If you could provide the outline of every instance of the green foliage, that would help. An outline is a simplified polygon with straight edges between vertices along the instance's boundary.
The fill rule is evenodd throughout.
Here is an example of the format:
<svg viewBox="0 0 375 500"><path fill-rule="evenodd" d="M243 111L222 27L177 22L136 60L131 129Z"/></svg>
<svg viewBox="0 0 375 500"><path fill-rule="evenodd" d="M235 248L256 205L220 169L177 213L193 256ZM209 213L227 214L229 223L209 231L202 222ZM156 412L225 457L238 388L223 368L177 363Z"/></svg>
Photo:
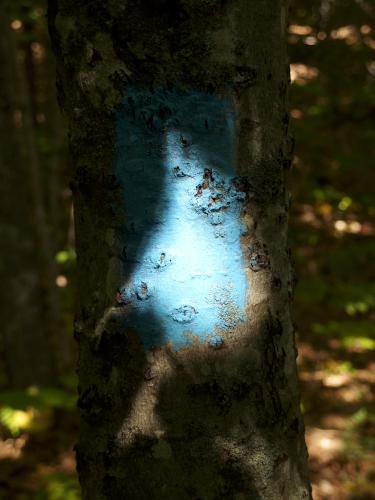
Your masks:
<svg viewBox="0 0 375 500"><path fill-rule="evenodd" d="M354 336L347 336L342 339L341 345L345 348L349 349L368 350L374 350L375 348L375 340L371 338L366 337Z"/></svg>
<svg viewBox="0 0 375 500"><path fill-rule="evenodd" d="M61 472L56 472L54 473L46 474L42 477L43 485L43 490L34 496L33 496L32 500L81 500L80 491L78 481L74 476Z"/></svg>
<svg viewBox="0 0 375 500"><path fill-rule="evenodd" d="M358 301L352 302L348 302L345 306L346 311L349 316L364 315L368 313L374 309L375 303L375 295L366 295Z"/></svg>
<svg viewBox="0 0 375 500"><path fill-rule="evenodd" d="M0 406L8 406L14 409L23 410L32 407L37 409L50 408L72 409L75 405L76 399L76 395L59 388L49 387L39 388L35 386L32 386L25 390L6 390L0 391Z"/></svg>
<svg viewBox="0 0 375 500"><path fill-rule="evenodd" d="M0 391L0 423L9 430L12 435L17 435L24 430L40 430L46 427L51 410L56 409L72 410L75 406L76 402L76 396L71 392L58 388L52 387L39 388L34 385L25 390L6 390Z"/></svg>
<svg viewBox="0 0 375 500"><path fill-rule="evenodd" d="M340 338L344 347L350 347L354 343L353 339L358 339L360 340L359 344L364 346L365 349L373 349L375 344L375 340L371 339L371 335L374 336L373 321L369 320L360 322L349 320L343 321L330 321L324 324L318 323L312 323L312 332L319 335L328 336L331 338Z"/></svg>
<svg viewBox="0 0 375 500"><path fill-rule="evenodd" d="M67 250L63 250L58 252L55 257L56 261L60 264L65 264L74 263L76 259L76 255L74 250L73 249L69 249Z"/></svg>
<svg viewBox="0 0 375 500"><path fill-rule="evenodd" d="M341 362L341 361L328 360L325 367L328 373L332 374L354 374L356 371L353 365L350 361L345 361Z"/></svg>
<svg viewBox="0 0 375 500"><path fill-rule="evenodd" d="M0 423L9 430L11 434L15 436L19 434L22 430L28 428L32 419L32 413L26 411L18 410L8 406L0 407Z"/></svg>

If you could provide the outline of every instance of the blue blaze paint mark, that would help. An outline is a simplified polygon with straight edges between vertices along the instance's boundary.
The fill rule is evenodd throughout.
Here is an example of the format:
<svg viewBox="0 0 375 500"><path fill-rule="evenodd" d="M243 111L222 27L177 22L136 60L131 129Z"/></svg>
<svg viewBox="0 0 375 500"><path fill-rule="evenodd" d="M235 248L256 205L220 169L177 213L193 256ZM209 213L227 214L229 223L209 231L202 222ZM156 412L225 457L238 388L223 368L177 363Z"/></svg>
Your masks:
<svg viewBox="0 0 375 500"><path fill-rule="evenodd" d="M225 329L232 329L244 319L247 284L240 243L244 228L240 221L240 212L246 196L234 171L235 112L230 103L209 94L161 89L147 91L133 88L126 88L127 97L116 112L117 134L116 174L122 183L127 216L124 239L125 275L116 300L124 306L124 325L136 329L146 349L171 342L175 350L191 343L191 334L215 347L222 344L221 332Z"/></svg>

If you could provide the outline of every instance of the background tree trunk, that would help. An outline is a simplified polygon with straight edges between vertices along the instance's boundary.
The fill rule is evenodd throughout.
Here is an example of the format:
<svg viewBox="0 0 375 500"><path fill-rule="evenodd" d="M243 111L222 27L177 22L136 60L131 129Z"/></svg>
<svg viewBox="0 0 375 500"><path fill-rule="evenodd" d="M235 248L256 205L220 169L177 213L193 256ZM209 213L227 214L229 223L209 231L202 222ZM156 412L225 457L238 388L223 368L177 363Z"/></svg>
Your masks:
<svg viewBox="0 0 375 500"><path fill-rule="evenodd" d="M82 412L82 434L77 450L78 468L84 498L269 499L311 499L295 366L295 351L290 306L293 283L287 239L288 197L284 181L291 154L288 133L287 92L289 73L285 48L286 5L281 1L215 0L99 2L52 0L49 7L50 30L58 60L58 82L61 104L69 120L71 150L75 171L73 186L75 208L79 289L76 335L79 342L79 406ZM157 200L165 201L181 176L198 181L199 175L171 162L164 190L156 173L168 150L168 126L176 130L183 123L184 130L171 146L175 158L193 158L197 140L199 158L208 164L191 204L209 191L215 195L204 209L204 216L213 217L212 203L216 203L223 184L212 186L218 173L210 168L216 153L218 169L224 177L228 157L237 172L228 180L237 200L228 202L229 213L243 195L237 218L246 228L237 239L242 255L237 264L247 282L244 317L229 321L228 309L219 332L188 342L173 334L156 322L158 310L147 316L141 305L149 299L149 288L142 281L139 289L127 287L149 242L147 234L130 225L145 189L149 174L155 183L148 221L157 234L163 226L157 220ZM173 321L190 322L194 332L193 316L201 305L174 309ZM202 145L194 123L195 116L202 126ZM131 145L141 140L141 148Z"/></svg>
<svg viewBox="0 0 375 500"><path fill-rule="evenodd" d="M0 57L3 77L0 82L1 144L0 160L1 164L0 236L2 247L1 269L2 283L0 306L3 320L2 342L8 377L8 385L15 387L26 387L32 384L50 385L57 380L58 371L53 352L54 339L62 333L58 329L58 306L55 287L54 254L51 250L43 198L39 156L38 155L28 84L22 52L18 50L10 24L9 9L6 8L1 20Z"/></svg>

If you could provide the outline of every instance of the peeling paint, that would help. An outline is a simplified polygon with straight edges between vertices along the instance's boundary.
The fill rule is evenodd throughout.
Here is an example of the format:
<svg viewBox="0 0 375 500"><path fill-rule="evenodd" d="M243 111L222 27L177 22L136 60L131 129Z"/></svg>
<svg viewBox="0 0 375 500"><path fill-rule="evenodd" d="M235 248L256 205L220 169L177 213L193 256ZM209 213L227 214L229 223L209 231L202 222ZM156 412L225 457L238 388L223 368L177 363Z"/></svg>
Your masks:
<svg viewBox="0 0 375 500"><path fill-rule="evenodd" d="M209 345L212 347L217 349L222 347L224 343L224 341L222 337L218 335L213 335L209 340Z"/></svg>
<svg viewBox="0 0 375 500"><path fill-rule="evenodd" d="M127 87L123 103L116 111L117 129L117 148L116 173L123 186L123 197L127 215L124 239L121 243L125 248L123 283L116 296L118 304L124 308L124 325L136 329L146 349L170 342L175 350L187 345L195 338L219 348L223 343L220 331L233 329L245 319L247 281L240 242L241 236L247 232L239 217L247 195L247 183L234 172L235 112L230 102L206 93L159 89L149 91Z"/></svg>
<svg viewBox="0 0 375 500"><path fill-rule="evenodd" d="M192 306L188 305L183 305L173 310L171 314L172 319L177 322L185 324L186 323L191 323L195 318L196 314L198 314L197 310Z"/></svg>

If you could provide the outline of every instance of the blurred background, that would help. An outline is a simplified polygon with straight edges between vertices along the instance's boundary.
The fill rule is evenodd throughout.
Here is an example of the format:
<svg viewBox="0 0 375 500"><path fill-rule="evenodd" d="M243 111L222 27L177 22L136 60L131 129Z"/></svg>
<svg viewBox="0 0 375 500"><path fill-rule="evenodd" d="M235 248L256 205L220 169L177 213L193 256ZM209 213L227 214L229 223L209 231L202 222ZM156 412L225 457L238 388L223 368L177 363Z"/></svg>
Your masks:
<svg viewBox="0 0 375 500"><path fill-rule="evenodd" d="M290 186L293 200L290 227L290 240L298 276L294 307L299 353L298 361L314 500L375 499L374 433L375 333L375 168L375 3L371 0L292 0L288 36L292 83L290 97L291 121L296 143ZM75 365L76 348L72 333L75 285L75 259L71 193L68 185L71 174L64 123L56 105L55 68L46 26L46 3L42 0L5 0L0 19L0 210L1 272L0 313L3 327L0 333L0 499L75 500L80 499L73 450L78 430Z"/></svg>

